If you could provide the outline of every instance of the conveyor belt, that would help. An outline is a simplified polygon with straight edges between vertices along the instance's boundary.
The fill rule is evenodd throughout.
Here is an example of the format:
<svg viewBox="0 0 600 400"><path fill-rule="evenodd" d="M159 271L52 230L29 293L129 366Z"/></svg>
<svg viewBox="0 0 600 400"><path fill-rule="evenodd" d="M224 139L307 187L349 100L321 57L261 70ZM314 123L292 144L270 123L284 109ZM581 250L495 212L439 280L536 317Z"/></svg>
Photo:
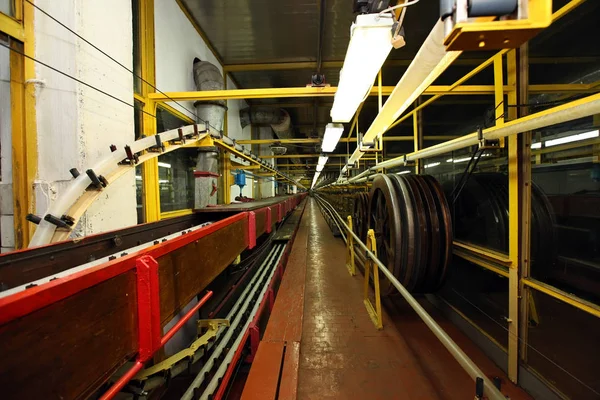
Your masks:
<svg viewBox="0 0 600 400"><path fill-rule="evenodd" d="M194 298L198 295L243 252L252 250L257 245L259 237L270 232L289 214L306 194L269 199L248 211L225 207L217 213L198 213L168 221L161 221L90 237L0 256L0 279L11 277L10 291L0 295L0 383L5 389L2 397L6 399L41 398L55 397L66 398L85 398L93 394L113 373L130 360L135 360L134 366L145 364L161 346L161 330ZM22 285L35 280L35 286ZM22 276L35 277L26 281Z"/></svg>

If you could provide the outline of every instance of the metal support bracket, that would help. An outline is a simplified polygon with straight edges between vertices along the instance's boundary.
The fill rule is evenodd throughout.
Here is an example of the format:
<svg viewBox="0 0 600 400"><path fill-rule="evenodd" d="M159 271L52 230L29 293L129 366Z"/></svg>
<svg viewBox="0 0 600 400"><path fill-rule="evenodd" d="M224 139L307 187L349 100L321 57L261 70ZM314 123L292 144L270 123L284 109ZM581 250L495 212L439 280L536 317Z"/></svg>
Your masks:
<svg viewBox="0 0 600 400"><path fill-rule="evenodd" d="M199 337L187 348L175 354L163 361L149 368L140 371L134 378L134 380L143 381L157 374L161 375L168 371L183 360L190 363L199 359L200 358L194 356L215 337L220 327L229 327L229 320L223 319L210 319L208 320L198 320L198 333ZM202 335L201 331L206 328L207 329Z"/></svg>
<svg viewBox="0 0 600 400"><path fill-rule="evenodd" d="M477 130L478 138L478 149L480 150L493 149L498 149L502 148L500 139L492 139L492 140L484 138L482 128L478 126L478 132Z"/></svg>
<svg viewBox="0 0 600 400"><path fill-rule="evenodd" d="M379 268L377 264L373 262L373 261L368 254L364 266L364 298L363 300L368 313L376 328L379 330L383 328L379 276ZM369 229L367 236L367 240L366 244L369 251L373 253L376 258L377 256L377 249L375 237L373 229ZM373 305L369 297L369 283L372 269L372 273L374 286L375 308Z"/></svg>
<svg viewBox="0 0 600 400"><path fill-rule="evenodd" d="M351 276L356 276L355 258L354 245L354 240L352 235L348 235L347 240L347 251L346 266ZM349 215L347 218L347 223L350 230L354 229L353 228L352 217Z"/></svg>

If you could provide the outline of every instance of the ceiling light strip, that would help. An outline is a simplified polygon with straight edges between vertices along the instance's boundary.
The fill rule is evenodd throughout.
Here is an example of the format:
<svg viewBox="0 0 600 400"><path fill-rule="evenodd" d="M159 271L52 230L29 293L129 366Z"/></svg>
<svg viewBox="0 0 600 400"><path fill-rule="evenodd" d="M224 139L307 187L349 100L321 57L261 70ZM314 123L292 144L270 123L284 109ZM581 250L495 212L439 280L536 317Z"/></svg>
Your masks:
<svg viewBox="0 0 600 400"><path fill-rule="evenodd" d="M364 142L371 142L384 133L393 122L399 118L408 108L460 55L461 51L454 51L446 52L443 42L444 38L443 22L439 21L432 30L408 68L366 133L363 139ZM353 164L365 154L357 149L352 155L349 162Z"/></svg>

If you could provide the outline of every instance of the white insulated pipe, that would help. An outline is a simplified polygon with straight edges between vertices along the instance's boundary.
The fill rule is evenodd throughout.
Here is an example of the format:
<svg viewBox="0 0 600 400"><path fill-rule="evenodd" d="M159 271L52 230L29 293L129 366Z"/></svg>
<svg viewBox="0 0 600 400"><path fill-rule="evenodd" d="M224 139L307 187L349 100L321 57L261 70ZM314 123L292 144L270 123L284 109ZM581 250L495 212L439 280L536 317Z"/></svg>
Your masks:
<svg viewBox="0 0 600 400"><path fill-rule="evenodd" d="M490 140L503 138L520 133L538 129L549 126L595 115L600 113L600 94L594 95L527 116L510 122L483 130L483 138ZM411 161L441 155L445 153L478 144L478 133L472 133L462 137L432 146L406 155L406 160ZM399 157L380 163L370 170L376 170L384 168L389 168L404 165L404 157Z"/></svg>

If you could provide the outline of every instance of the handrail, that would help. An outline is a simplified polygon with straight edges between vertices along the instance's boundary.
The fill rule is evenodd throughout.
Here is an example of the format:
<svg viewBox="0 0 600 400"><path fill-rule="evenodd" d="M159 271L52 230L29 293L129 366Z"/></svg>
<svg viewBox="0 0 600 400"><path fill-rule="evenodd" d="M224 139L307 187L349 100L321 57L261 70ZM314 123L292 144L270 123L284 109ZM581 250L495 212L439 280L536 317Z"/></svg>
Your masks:
<svg viewBox="0 0 600 400"><path fill-rule="evenodd" d="M484 383L484 393L490 400L505 400L505 397L476 365L460 348L452 339L437 323L388 269L367 247L361 240L348 226L329 202L315 194L315 197L330 207L325 209L331 212L333 217L338 219L346 230L354 239L359 246L365 251L367 256L374 262L412 308L444 346L473 380L482 379Z"/></svg>

